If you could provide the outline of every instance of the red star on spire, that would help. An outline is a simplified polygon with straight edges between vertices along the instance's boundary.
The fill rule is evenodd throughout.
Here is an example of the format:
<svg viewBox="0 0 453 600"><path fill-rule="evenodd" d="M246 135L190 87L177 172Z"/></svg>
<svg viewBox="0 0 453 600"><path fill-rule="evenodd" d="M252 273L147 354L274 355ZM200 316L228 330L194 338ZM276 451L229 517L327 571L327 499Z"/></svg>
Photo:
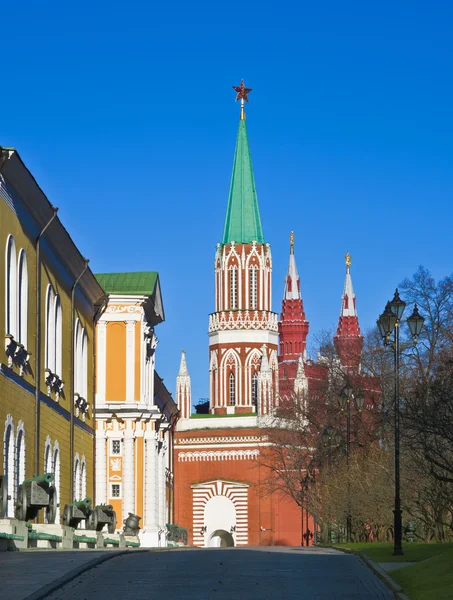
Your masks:
<svg viewBox="0 0 453 600"><path fill-rule="evenodd" d="M236 101L242 99L246 101L248 103L249 101L247 95L253 90L250 88L246 88L244 85L244 80L242 80L240 85L239 87L233 86L232 86L235 91L237 92Z"/></svg>

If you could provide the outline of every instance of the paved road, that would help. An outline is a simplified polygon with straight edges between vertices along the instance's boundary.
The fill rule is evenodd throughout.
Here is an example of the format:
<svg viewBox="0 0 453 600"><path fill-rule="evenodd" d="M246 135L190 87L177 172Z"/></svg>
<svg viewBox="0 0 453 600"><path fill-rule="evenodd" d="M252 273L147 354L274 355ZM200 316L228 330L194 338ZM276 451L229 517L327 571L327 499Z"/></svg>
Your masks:
<svg viewBox="0 0 453 600"><path fill-rule="evenodd" d="M116 557L90 570L48 596L48 600L143 600L171 597L180 600L287 600L293 599L316 600L326 599L333 600L389 600L395 597L388 589L356 556L345 554L329 549L275 548L188 549L130 554Z"/></svg>
<svg viewBox="0 0 453 600"><path fill-rule="evenodd" d="M105 555L105 551L56 551L32 550L34 551L6 552L0 552L0 600L22 600L46 585L94 559Z"/></svg>

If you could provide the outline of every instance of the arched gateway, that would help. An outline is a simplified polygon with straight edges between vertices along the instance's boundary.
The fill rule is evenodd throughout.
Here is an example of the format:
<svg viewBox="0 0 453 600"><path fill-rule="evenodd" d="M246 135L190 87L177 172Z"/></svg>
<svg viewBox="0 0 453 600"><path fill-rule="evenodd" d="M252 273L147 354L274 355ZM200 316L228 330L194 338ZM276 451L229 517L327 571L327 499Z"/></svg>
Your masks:
<svg viewBox="0 0 453 600"><path fill-rule="evenodd" d="M239 483L218 480L192 485L193 497L193 542L195 546L214 547L230 547L238 545L247 545L248 541L248 485Z"/></svg>

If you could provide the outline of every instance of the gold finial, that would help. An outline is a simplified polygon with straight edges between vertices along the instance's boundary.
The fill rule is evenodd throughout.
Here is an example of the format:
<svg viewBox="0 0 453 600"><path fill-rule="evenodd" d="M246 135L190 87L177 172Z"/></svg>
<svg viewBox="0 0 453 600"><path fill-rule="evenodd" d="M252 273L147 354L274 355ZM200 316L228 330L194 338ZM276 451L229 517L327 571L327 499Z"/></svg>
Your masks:
<svg viewBox="0 0 453 600"><path fill-rule="evenodd" d="M351 256L349 252L348 251L345 255L345 261L347 269L348 273L352 262Z"/></svg>
<svg viewBox="0 0 453 600"><path fill-rule="evenodd" d="M294 245L294 231L291 231L290 234L290 249L291 253L293 253Z"/></svg>

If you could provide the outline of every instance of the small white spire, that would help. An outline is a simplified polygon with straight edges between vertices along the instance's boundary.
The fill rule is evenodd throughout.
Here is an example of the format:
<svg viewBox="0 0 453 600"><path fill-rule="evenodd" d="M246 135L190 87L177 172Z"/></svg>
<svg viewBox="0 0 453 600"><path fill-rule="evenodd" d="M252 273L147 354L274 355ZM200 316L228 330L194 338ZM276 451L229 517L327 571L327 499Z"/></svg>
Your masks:
<svg viewBox="0 0 453 600"><path fill-rule="evenodd" d="M296 394L306 393L308 389L308 381L305 372L303 355L301 354L298 360L298 365L296 377L294 381L294 390Z"/></svg>
<svg viewBox="0 0 453 600"><path fill-rule="evenodd" d="M182 350L180 365L180 370L179 368L178 376L186 376L188 375L188 371L187 366L185 354L186 354L184 350Z"/></svg>
<svg viewBox="0 0 453 600"><path fill-rule="evenodd" d="M348 251L345 256L346 266L346 273L343 296L342 297L341 316L347 317L357 317L356 302L356 297L354 293L350 271L351 261L351 257Z"/></svg>
<svg viewBox="0 0 453 600"><path fill-rule="evenodd" d="M177 404L180 414L181 419L186 419L190 417L191 413L191 379L188 372L185 355L185 351L183 349L181 357L180 368L176 380L176 394Z"/></svg>
<svg viewBox="0 0 453 600"><path fill-rule="evenodd" d="M284 299L289 300L297 299L295 300L301 299L299 288L299 277L296 265L295 257L294 252L294 233L295 232L291 231L290 236L290 253L288 269L287 275L285 280L285 284Z"/></svg>
<svg viewBox="0 0 453 600"><path fill-rule="evenodd" d="M270 371L269 363L267 355L267 346L264 344L261 348L262 357L261 360L260 371L264 373Z"/></svg>

